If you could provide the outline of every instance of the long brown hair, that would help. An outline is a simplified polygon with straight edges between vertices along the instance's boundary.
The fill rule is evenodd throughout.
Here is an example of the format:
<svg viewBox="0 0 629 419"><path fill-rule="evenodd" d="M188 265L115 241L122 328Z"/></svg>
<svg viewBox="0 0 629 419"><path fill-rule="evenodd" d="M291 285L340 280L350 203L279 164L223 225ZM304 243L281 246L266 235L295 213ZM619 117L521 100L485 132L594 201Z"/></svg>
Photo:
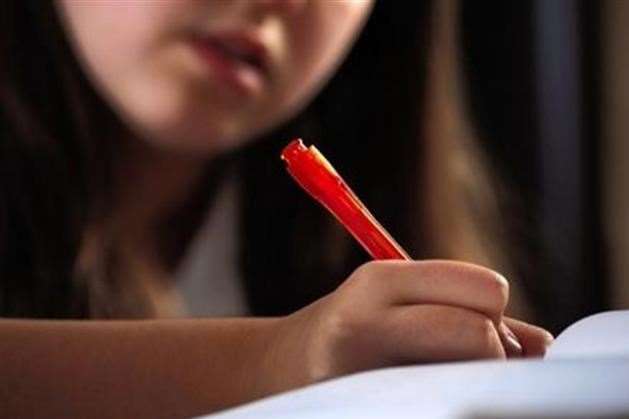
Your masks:
<svg viewBox="0 0 629 419"><path fill-rule="evenodd" d="M0 312L3 316L60 317L85 315L88 306L86 284L74 275L74 265L80 246L82 234L94 203L90 192L93 188L105 190L108 151L104 138L106 134L99 122L109 119L109 111L94 94L81 73L66 43L53 7L53 2L24 1L20 2L1 2L0 11L0 165L2 172L0 179Z"/></svg>
<svg viewBox="0 0 629 419"><path fill-rule="evenodd" d="M424 158L422 118L431 15L431 1L405 3L378 1L360 38L342 67L313 103L297 117L259 141L212 166L210 177L215 184L224 165L237 164L241 173L243 198L241 209L241 268L253 314L275 315L288 313L330 291L367 257L336 223L291 182L278 159L279 151L288 139L298 135L314 140L330 159L340 164L344 175L382 222L415 257L452 256L439 253L433 236L427 232L421 167ZM70 50L52 2L27 0L0 3L0 208L0 315L20 317L134 317L151 315L150 303L116 267L116 248L106 236L101 243L101 262L85 272L76 267L90 222L107 217L111 197L110 184L112 161L116 144L112 140L118 120L86 80ZM164 232L180 239L175 254L180 255L196 224L171 224L177 231ZM206 184L189 206L199 219L207 206L212 189Z"/></svg>

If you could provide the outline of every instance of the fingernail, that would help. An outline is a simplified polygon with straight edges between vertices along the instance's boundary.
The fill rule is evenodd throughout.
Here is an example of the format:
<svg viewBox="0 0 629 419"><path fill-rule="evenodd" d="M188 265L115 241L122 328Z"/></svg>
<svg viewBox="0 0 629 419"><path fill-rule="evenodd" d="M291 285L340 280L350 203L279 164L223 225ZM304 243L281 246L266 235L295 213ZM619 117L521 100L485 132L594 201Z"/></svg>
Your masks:
<svg viewBox="0 0 629 419"><path fill-rule="evenodd" d="M513 347L515 349L515 353L519 356L523 354L523 349L521 344L517 338L516 336L511 333L512 334L508 334L507 338L509 342Z"/></svg>
<svg viewBox="0 0 629 419"><path fill-rule="evenodd" d="M503 344L508 357L521 357L523 354L523 348L516 335L503 323L500 328L504 337Z"/></svg>

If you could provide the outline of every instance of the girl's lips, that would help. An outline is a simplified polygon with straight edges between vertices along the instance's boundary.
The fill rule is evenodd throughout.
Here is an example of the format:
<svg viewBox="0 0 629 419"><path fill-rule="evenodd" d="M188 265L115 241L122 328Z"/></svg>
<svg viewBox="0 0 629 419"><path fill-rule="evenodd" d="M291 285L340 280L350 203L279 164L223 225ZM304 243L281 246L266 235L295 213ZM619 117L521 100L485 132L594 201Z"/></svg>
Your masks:
<svg viewBox="0 0 629 419"><path fill-rule="evenodd" d="M269 80L269 62L267 48L256 37L243 32L224 33L193 37L190 44L197 54L201 58L217 77L240 92L247 94L255 94L261 91Z"/></svg>

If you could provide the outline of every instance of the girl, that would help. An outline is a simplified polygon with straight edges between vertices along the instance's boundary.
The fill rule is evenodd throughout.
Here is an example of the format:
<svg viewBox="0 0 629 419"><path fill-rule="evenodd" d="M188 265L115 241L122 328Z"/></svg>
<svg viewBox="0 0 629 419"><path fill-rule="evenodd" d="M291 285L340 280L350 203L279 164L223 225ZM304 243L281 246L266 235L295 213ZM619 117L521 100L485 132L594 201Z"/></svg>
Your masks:
<svg viewBox="0 0 629 419"><path fill-rule="evenodd" d="M49 416L108 417L185 417L203 413L342 374L378 367L411 363L542 354L550 338L546 331L503 316L509 289L503 277L492 270L456 261L368 262L338 226L293 186L277 158L281 145L295 134L317 139L317 144L343 167L344 174L403 245L419 257L443 256L423 203L432 199L418 184L424 147L420 141L420 109L429 2L399 4L366 0L239 0L125 1L25 0L0 4L0 168L0 309L5 319L0 322L0 409L9 417ZM227 221L214 224L222 229L231 224L235 231L210 232L208 239L214 250L195 259L227 251L199 281L185 273L207 210L212 203ZM364 25L364 31L341 70L313 103L309 103L340 63ZM173 319L196 314L234 316L226 318ZM218 284L225 292L207 292L207 284ZM239 269L230 269L230 255L234 255ZM411 221L423 216L422 229ZM220 201L233 206L220 212Z"/></svg>

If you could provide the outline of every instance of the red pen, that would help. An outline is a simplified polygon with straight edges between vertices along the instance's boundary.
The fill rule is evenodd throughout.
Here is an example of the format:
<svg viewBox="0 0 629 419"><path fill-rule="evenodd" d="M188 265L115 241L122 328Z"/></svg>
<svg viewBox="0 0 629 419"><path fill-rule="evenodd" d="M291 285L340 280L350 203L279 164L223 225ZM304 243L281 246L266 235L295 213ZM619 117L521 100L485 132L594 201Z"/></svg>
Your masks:
<svg viewBox="0 0 629 419"><path fill-rule="evenodd" d="M374 259L400 259L411 260L411 258L374 217L327 160L313 145L306 147L300 139L295 139L286 146L282 152L281 157L287 164L287 170L302 188L331 212Z"/></svg>

